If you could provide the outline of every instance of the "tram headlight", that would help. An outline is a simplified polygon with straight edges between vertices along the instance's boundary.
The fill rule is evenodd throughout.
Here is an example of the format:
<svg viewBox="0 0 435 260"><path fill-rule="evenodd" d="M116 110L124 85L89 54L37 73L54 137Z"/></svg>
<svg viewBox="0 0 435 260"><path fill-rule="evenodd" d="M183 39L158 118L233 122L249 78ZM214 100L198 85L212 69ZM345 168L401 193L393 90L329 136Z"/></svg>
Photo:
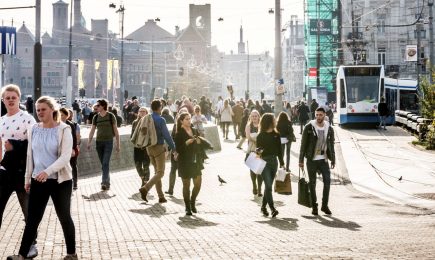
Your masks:
<svg viewBox="0 0 435 260"><path fill-rule="evenodd" d="M353 106L351 105L348 106L349 109L353 109Z"/></svg>
<svg viewBox="0 0 435 260"><path fill-rule="evenodd" d="M373 109L377 109L377 105L374 105Z"/></svg>

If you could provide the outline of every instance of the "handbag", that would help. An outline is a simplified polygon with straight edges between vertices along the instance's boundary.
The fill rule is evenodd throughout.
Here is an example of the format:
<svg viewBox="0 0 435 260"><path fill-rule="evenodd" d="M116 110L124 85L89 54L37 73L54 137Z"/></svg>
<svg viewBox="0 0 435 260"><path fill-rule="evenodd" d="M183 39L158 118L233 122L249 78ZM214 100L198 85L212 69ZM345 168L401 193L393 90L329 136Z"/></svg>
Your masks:
<svg viewBox="0 0 435 260"><path fill-rule="evenodd" d="M299 173L298 190L298 204L311 208L312 207L312 203L310 193L309 186L305 178L305 171L303 170L302 169L303 175L302 179L300 176L301 169L299 169Z"/></svg>
<svg viewBox="0 0 435 260"><path fill-rule="evenodd" d="M282 195L290 195L292 194L291 181L290 172L285 172L284 168L279 170L283 170L285 174L284 180L282 181L281 181L277 179L275 181L275 192Z"/></svg>
<svg viewBox="0 0 435 260"><path fill-rule="evenodd" d="M258 156L255 152L251 152L245 161L245 163L249 168L251 171L258 175L262 175L261 174L264 169L266 165L266 161L265 161Z"/></svg>

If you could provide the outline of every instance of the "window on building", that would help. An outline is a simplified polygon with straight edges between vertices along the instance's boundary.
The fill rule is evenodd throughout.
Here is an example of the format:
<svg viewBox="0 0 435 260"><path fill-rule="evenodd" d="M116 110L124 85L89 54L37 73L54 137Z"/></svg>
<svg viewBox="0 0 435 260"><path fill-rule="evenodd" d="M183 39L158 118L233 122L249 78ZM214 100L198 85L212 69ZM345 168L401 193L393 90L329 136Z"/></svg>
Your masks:
<svg viewBox="0 0 435 260"><path fill-rule="evenodd" d="M381 65L385 65L386 59L386 49L384 48L378 48L378 64Z"/></svg>
<svg viewBox="0 0 435 260"><path fill-rule="evenodd" d="M385 33L386 15L387 14L382 14L378 16L377 25L378 23L377 29L378 27L378 32L379 34L383 34Z"/></svg>

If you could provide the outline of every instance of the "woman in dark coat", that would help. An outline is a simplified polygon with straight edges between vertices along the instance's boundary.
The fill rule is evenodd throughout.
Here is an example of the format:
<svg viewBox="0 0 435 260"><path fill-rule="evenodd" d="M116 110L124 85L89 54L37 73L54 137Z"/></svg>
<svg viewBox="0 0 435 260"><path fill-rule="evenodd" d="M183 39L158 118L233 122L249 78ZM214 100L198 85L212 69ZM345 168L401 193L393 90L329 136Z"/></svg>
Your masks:
<svg viewBox="0 0 435 260"><path fill-rule="evenodd" d="M295 138L292 122L290 121L287 113L285 112L281 112L278 117L277 126L276 128L280 135L281 141L282 155L286 154L286 165L285 163L286 171L288 172L290 168L290 156L291 144L296 141Z"/></svg>
<svg viewBox="0 0 435 260"><path fill-rule="evenodd" d="M198 131L191 127L191 117L189 113L181 113L177 120L175 139L176 149L178 153L178 171L179 175L182 179L183 185L183 194L186 210L186 215L192 215L192 212L197 213L195 202L200 190L202 181L201 171L204 167L203 166L204 158ZM194 185L191 194L190 190L190 184L192 179Z"/></svg>

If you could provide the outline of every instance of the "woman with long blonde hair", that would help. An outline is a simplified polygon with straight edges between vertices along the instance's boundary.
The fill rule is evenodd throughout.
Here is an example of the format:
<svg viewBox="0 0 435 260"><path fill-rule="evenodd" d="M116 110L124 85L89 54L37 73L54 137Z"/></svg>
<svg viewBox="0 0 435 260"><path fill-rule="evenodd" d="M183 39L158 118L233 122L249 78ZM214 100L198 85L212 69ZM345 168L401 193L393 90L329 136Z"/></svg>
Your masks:
<svg viewBox="0 0 435 260"><path fill-rule="evenodd" d="M25 189L29 193L28 220L27 220L18 255L8 257L8 259L23 259L27 255L37 233L38 227L42 219L49 200L51 198L64 233L64 237L67 249L67 255L64 259L74 260L77 259L75 234L75 227L71 215L71 199L73 182L70 161L73 145L73 141L71 127L60 121L60 117L56 102L53 98L46 96L42 96L36 102L36 112L40 123L34 125L28 134L29 140L27 155L27 163L25 179Z"/></svg>
<svg viewBox="0 0 435 260"><path fill-rule="evenodd" d="M251 152L255 152L257 147L257 136L259 131L260 119L260 113L256 110L255 109L251 111L248 122L245 128L245 133L246 137L248 140L248 148L245 161ZM253 193L254 195L258 195L260 198L262 195L261 188L263 181L262 175L258 175L251 171L250 170L250 174L253 187Z"/></svg>

